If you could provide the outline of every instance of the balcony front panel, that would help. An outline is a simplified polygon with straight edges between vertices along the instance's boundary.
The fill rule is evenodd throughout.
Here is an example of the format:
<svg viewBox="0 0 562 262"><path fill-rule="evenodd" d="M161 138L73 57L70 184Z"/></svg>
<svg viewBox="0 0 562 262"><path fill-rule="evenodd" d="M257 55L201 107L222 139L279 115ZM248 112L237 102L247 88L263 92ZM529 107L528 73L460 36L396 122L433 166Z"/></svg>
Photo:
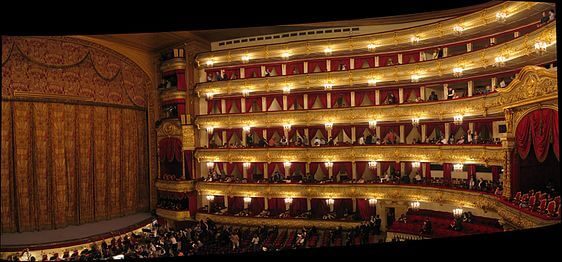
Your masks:
<svg viewBox="0 0 562 262"><path fill-rule="evenodd" d="M155 184L157 190L173 192L189 192L195 190L195 183L192 179L192 181L175 181L161 180L157 180Z"/></svg>

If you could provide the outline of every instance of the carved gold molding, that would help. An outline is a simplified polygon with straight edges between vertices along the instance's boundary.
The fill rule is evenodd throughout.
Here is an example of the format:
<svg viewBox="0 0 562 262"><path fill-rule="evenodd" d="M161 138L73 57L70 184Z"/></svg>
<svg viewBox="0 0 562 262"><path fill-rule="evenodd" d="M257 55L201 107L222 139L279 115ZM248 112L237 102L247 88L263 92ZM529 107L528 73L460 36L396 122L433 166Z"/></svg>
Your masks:
<svg viewBox="0 0 562 262"><path fill-rule="evenodd" d="M183 139L182 141L183 149L186 150L194 150L195 148L195 129L193 125L182 125L182 135Z"/></svg>
<svg viewBox="0 0 562 262"><path fill-rule="evenodd" d="M453 145L449 146L425 145L401 145L399 146L368 146L330 147L284 148L234 149L198 149L195 153L195 158L200 162L282 162L289 161L294 162L359 161L416 161L438 163L472 163L501 166L505 163L504 154L505 149L500 146L457 146Z"/></svg>
<svg viewBox="0 0 562 262"><path fill-rule="evenodd" d="M161 180L157 180L155 184L156 188L161 191L177 192L181 193L186 192L190 192L195 190L195 181L192 180L188 181L177 181Z"/></svg>
<svg viewBox="0 0 562 262"><path fill-rule="evenodd" d="M176 221L189 221L194 219L190 216L190 211L174 211L157 208L155 213L159 216Z"/></svg>
<svg viewBox="0 0 562 262"><path fill-rule="evenodd" d="M162 64L160 67L161 72L167 72L177 70L185 70L187 65L185 59L181 58L173 58L175 59L171 59L164 62Z"/></svg>
<svg viewBox="0 0 562 262"><path fill-rule="evenodd" d="M366 85L370 79L376 78L379 83L389 82L398 83L410 83L412 74L420 75L420 85L425 81L452 78L452 69L459 66L464 68L464 75L470 75L496 72L500 69L492 67L496 57L501 55L508 59L507 65L520 67L529 64L529 56L534 53L534 44L538 41L547 41L548 47L546 54L535 59L544 62L556 60L556 28L555 23L551 23L523 37L517 38L508 42L484 49L437 60L431 60L419 63L345 71L341 71L262 78L241 79L235 80L200 83L194 88L199 97L209 92L215 95L228 94L240 94L244 90L250 90L250 92L261 92L282 91L284 87L291 86L295 89L323 88L324 83L331 82L334 87L345 85Z"/></svg>
<svg viewBox="0 0 562 262"><path fill-rule="evenodd" d="M507 222L521 228L530 228L560 223L560 220L546 220L523 212L505 204L496 197L491 195L468 191L430 187L403 185L371 184L336 184L314 185L290 184L242 184L198 182L196 188L200 195L218 195L278 198L292 197L315 198L375 198L381 200L403 201L407 202L413 201L451 204L455 206L495 211ZM257 225L264 219L260 219Z"/></svg>
<svg viewBox="0 0 562 262"><path fill-rule="evenodd" d="M527 66L522 69L517 77L504 89L498 89L498 93L458 100L380 106L359 107L332 109L296 111L284 111L235 114L199 115L194 123L201 128L212 126L216 128L230 128L247 126L260 127L282 126L287 123L292 124L321 125L327 122L338 123L364 123L374 119L381 121L409 121L414 117L420 118L422 125L424 120L431 119L437 119L452 118L459 113L465 117L476 116L484 116L496 114L503 114L506 107L520 106L548 100L556 100L558 92L556 71L534 66Z"/></svg>
<svg viewBox="0 0 562 262"><path fill-rule="evenodd" d="M180 139L181 139L182 135L182 129L178 120L174 119L175 120L167 120L163 121L163 122L157 130L157 141L159 142L162 138L171 137L176 137Z"/></svg>
<svg viewBox="0 0 562 262"><path fill-rule="evenodd" d="M196 213L196 221L204 220L208 218L219 224L223 224L247 226L251 226L262 225L271 227L276 226L283 228L300 228L305 227L309 228L313 226L319 229L333 229L340 226L344 229L348 230L361 225L361 222L345 221L311 220L301 219L294 219L262 218L248 217L226 216L203 213Z"/></svg>
<svg viewBox="0 0 562 262"><path fill-rule="evenodd" d="M458 38L452 29L458 24L465 28L464 36L470 36L475 35L483 30L497 27L496 12L503 11L509 15L507 22L516 21L536 12L534 7L538 6L546 9L551 7L543 7L539 3L507 2L506 4L496 5L477 12L432 24L388 32L332 39L312 40L300 41L292 43L284 43L235 49L205 53L198 55L196 60L201 69L210 58L214 61L214 66L227 65L234 61L239 62L243 55L250 55L253 61L268 59L273 60L281 60L284 52L290 50L292 56L311 55L323 54L325 46L329 46L335 52L342 53L351 52L355 49L366 49L368 44L376 44L378 52L393 50L402 47L402 49L410 45L412 36L418 36L423 44L441 42L445 39L453 40Z"/></svg>
<svg viewBox="0 0 562 262"><path fill-rule="evenodd" d="M167 91L163 91L160 93L160 97L162 102L179 99L186 99L187 95L187 92L185 91L171 90L165 90Z"/></svg>

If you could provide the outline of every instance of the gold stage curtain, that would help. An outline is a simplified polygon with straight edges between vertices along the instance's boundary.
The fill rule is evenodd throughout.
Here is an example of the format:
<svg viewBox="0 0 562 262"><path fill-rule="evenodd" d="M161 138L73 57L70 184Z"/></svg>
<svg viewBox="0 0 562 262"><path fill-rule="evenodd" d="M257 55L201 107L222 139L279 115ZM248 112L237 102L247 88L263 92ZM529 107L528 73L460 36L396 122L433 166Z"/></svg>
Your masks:
<svg viewBox="0 0 562 262"><path fill-rule="evenodd" d="M142 110L119 107L40 102L2 101L2 154L1 171L2 193L1 204L2 232L20 232L51 229L109 219L142 211L146 212L149 208L149 189L146 112Z"/></svg>

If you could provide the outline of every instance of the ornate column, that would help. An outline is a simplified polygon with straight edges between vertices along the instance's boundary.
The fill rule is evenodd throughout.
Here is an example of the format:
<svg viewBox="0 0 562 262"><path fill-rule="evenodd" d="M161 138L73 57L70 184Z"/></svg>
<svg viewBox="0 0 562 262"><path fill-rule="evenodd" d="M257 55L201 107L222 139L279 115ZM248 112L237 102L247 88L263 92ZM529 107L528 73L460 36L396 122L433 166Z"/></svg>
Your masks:
<svg viewBox="0 0 562 262"><path fill-rule="evenodd" d="M406 142L405 127L404 125L400 125L399 128L399 143L401 143L402 144Z"/></svg>
<svg viewBox="0 0 562 262"><path fill-rule="evenodd" d="M405 103L404 102L404 90L403 88L399 88L399 104Z"/></svg>
<svg viewBox="0 0 562 262"><path fill-rule="evenodd" d="M357 178L356 162L354 161L352 161L352 179L356 180Z"/></svg>
<svg viewBox="0 0 562 262"><path fill-rule="evenodd" d="M505 138L501 138L502 143L502 147L504 148L505 157L505 161L503 167L504 170L503 175L503 197L510 198L512 194L511 189L512 182L511 179L512 168L511 157L513 150L515 150L515 139L513 117L513 109L505 109L504 111L506 122L506 126L507 130Z"/></svg>

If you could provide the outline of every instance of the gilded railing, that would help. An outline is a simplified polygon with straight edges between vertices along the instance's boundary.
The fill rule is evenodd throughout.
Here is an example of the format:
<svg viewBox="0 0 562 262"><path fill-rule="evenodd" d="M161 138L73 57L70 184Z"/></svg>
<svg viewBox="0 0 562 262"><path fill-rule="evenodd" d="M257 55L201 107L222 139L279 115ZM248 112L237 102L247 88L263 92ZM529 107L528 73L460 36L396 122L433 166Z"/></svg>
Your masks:
<svg viewBox="0 0 562 262"><path fill-rule="evenodd" d="M215 66L225 65L241 61L242 56L248 56L253 60L282 60L284 53L288 53L292 56L323 54L326 47L330 47L334 53L351 52L355 50L367 49L367 45L375 45L377 51L384 51L397 49L406 45L410 45L413 37L418 37L420 42L424 44L440 41L448 38L453 39L458 37L453 29L456 25L464 28L463 35L475 35L479 32L497 27L496 16L499 12L507 15L506 23L519 20L535 13L536 8L553 8L540 3L524 2L506 2L464 16L426 25L389 32L370 34L332 39L312 40L242 48L204 53L197 56L196 60L201 68L209 61L213 61Z"/></svg>
<svg viewBox="0 0 562 262"><path fill-rule="evenodd" d="M192 218L189 211L175 211L157 208L156 210L156 214L161 217L167 218L176 221L182 221L193 220L193 216Z"/></svg>
<svg viewBox="0 0 562 262"><path fill-rule="evenodd" d="M498 89L498 93L456 100L381 106L358 107L335 109L292 111L285 111L214 115L201 115L196 118L195 123L199 128L213 127L218 128L238 128L246 126L257 127L264 127L281 126L285 124L300 125L322 125L327 122L338 123L365 123L370 120L387 121L409 121L413 118L419 118L422 124L424 120L435 119L451 119L456 115L462 115L466 117L476 116L477 117L503 113L504 107L519 104L528 104L557 98L558 92L556 71L534 66L525 66L518 75L506 88Z"/></svg>
<svg viewBox="0 0 562 262"><path fill-rule="evenodd" d="M535 51L534 47L537 42L544 42L547 46L546 53L536 59L545 62L556 60L556 28L555 23L551 23L535 31L514 40L488 48L451 57L411 64L346 71L342 71L263 78L243 79L202 83L197 85L195 91L200 96L208 94L241 94L244 89L250 92L261 92L282 91L286 87L303 90L313 88L323 88L326 83L335 86L352 86L367 85L370 80L376 80L378 84L389 84L410 83L413 75L419 77L419 83L423 86L423 81L436 80L444 78L452 78L453 68L462 67L465 75L471 75L494 72L501 69L493 67L497 57L501 56L506 59L505 63L512 67L521 67L529 64L530 57ZM485 72L480 72L483 68Z"/></svg>
<svg viewBox="0 0 562 262"><path fill-rule="evenodd" d="M189 181L177 181L161 180L157 180L155 184L157 190L173 192L189 192L194 190L195 188L195 183L193 180Z"/></svg>

